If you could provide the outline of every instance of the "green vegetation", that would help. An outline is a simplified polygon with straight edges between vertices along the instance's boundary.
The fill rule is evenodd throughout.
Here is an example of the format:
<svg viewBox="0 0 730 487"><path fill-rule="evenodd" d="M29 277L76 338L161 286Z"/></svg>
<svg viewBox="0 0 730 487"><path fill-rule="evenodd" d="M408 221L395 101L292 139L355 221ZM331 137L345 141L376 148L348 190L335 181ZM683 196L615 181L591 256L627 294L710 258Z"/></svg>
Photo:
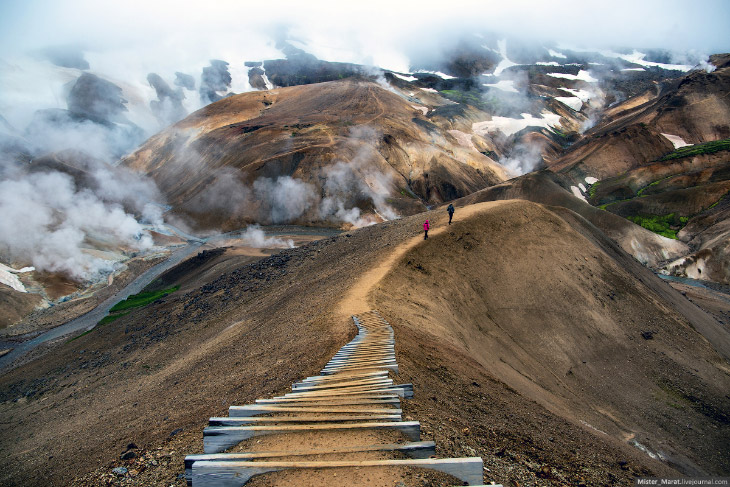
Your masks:
<svg viewBox="0 0 730 487"><path fill-rule="evenodd" d="M649 188L657 185L663 181L672 177L674 176L669 176L669 177L658 180L653 182L642 188L637 192L637 196L642 197L644 192L645 191Z"/></svg>
<svg viewBox="0 0 730 487"><path fill-rule="evenodd" d="M144 292L130 296L126 299L116 304L110 309L110 313L114 313L125 310L144 306L178 290L180 286L174 286L174 287L162 290L149 292Z"/></svg>
<svg viewBox="0 0 730 487"><path fill-rule="evenodd" d="M114 305L110 310L109 315L101 319L94 328L90 329L79 335L68 340L66 343L69 343L88 334L97 328L112 322L123 316L128 314L132 311L124 311L144 306L178 290L180 286L176 286L163 290L148 292L144 292L130 296L126 299Z"/></svg>
<svg viewBox="0 0 730 487"><path fill-rule="evenodd" d="M653 232L671 239L677 239L677 232L680 228L676 228L685 225L688 220L686 217L675 218L675 212L667 215L639 215L626 217L627 219ZM676 224L679 220L680 225Z"/></svg>
<svg viewBox="0 0 730 487"><path fill-rule="evenodd" d="M110 323L123 316L127 315L131 311L126 311L126 312L109 315L103 318L98 322L97 326L101 326Z"/></svg>
<svg viewBox="0 0 730 487"><path fill-rule="evenodd" d="M590 186L588 192L589 190L589 197L592 198L594 197L599 184L600 184L600 181L597 181Z"/></svg>
<svg viewBox="0 0 730 487"><path fill-rule="evenodd" d="M688 146L677 149L659 159L660 162L687 157L706 154L712 154L721 151L730 150L730 138L726 139Z"/></svg>

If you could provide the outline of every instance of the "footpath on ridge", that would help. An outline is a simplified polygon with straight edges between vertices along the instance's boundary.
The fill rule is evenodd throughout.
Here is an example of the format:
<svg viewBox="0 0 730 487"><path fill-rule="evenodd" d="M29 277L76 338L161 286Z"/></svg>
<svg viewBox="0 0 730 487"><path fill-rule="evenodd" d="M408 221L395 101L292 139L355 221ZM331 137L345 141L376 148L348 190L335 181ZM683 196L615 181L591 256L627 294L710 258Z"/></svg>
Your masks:
<svg viewBox="0 0 730 487"><path fill-rule="evenodd" d="M185 460L186 477L190 485L236 487L244 485L338 485L405 486L409 479L421 485L419 469L430 469L432 482L441 485L483 485L483 463L480 457L435 459L435 442L420 440L420 422L402 419L401 401L413 396L412 384L395 384L392 377L398 374L392 326L376 311L370 310L368 295L399 258L424 240L420 234L397 246L389 256L364 274L341 301L338 311L344 317L351 314L359 333L338 351L317 376L308 377L292 385L292 391L282 396L256 400L254 404L229 407L229 417L213 417L204 431L204 454L188 455ZM502 204L498 202L461 209L459 216L468 216L487 206ZM433 235L446 231L447 226L434 221Z"/></svg>

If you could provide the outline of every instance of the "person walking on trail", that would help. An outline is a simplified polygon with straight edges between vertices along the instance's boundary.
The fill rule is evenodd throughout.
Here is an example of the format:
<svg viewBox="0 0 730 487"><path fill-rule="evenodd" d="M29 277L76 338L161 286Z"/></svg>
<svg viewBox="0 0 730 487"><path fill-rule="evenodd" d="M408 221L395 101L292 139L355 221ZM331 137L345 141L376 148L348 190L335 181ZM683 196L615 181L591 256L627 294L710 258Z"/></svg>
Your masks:
<svg viewBox="0 0 730 487"><path fill-rule="evenodd" d="M430 228L430 225L428 220L426 220L423 226L424 230L424 240L428 238L428 232Z"/></svg>
<svg viewBox="0 0 730 487"><path fill-rule="evenodd" d="M453 215L455 211L453 204L449 204L447 211L449 215L449 225L450 225L452 221Z"/></svg>

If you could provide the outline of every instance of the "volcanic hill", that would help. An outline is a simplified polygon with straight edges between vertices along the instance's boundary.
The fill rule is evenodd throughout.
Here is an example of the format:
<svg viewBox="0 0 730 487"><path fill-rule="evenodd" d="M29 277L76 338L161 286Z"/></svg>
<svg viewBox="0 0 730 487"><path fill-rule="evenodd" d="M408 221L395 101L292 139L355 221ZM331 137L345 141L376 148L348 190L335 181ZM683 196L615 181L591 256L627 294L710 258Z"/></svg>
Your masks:
<svg viewBox="0 0 730 487"><path fill-rule="evenodd" d="M425 117L422 111L377 83L364 80L349 80L290 87L232 96L207 106L152 138L133 154L123 160L124 164L153 178L176 214L184 216L200 228L237 228L252 221L267 223L294 222L312 224L343 221L342 213L356 209L385 218L422 211L426 206L462 196L506 179L507 175L502 167L474 147L463 147L453 135ZM279 205L290 205L295 191L299 194L299 210L279 211ZM283 187L285 203L275 198L278 183L290 184L293 177L295 187ZM256 194L266 194L262 199L243 196L252 190ZM272 185L258 193L262 179Z"/></svg>

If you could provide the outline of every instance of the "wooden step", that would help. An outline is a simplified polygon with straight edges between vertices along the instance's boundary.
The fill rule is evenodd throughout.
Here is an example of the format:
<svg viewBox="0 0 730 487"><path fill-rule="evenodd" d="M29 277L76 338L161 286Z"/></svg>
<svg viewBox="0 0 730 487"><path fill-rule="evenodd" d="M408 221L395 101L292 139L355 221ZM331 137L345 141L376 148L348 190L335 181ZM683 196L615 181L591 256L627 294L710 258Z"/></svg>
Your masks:
<svg viewBox="0 0 730 487"><path fill-rule="evenodd" d="M344 408L324 407L295 407L277 406L255 405L246 405L242 406L229 406L229 417L248 417L266 414L297 413L344 414L402 414L402 409L386 408L374 408L370 409L364 408L356 408L348 407Z"/></svg>
<svg viewBox="0 0 730 487"><path fill-rule="evenodd" d="M346 370L339 371L335 369L331 370L323 369L320 374L327 375L332 375L341 372L365 371L367 370L371 371L384 369L393 371L396 374L398 374L399 368L397 364L396 365L378 366L357 367L356 369Z"/></svg>
<svg viewBox="0 0 730 487"><path fill-rule="evenodd" d="M332 375L322 376L321 375L308 377L298 383L316 383L333 382L347 380L351 380L359 378L378 377L388 377L388 370L377 370L379 371L359 372L355 372Z"/></svg>
<svg viewBox="0 0 730 487"><path fill-rule="evenodd" d="M268 461L255 462L251 461L195 461L192 466L192 474L193 484L197 487L239 487L243 485L253 476L270 472L294 469L351 468L386 467L404 467L425 468L439 471L451 475L472 486L483 484L483 463L481 457L470 457L467 458L379 460L345 461L302 461L298 462Z"/></svg>
<svg viewBox="0 0 730 487"><path fill-rule="evenodd" d="M420 423L416 421L400 422L370 422L347 424L322 424L300 425L275 425L265 426L205 427L204 432L204 453L220 453L251 437L264 435L324 431L340 431L377 430L381 429L399 431L406 435L410 441L420 441Z"/></svg>
<svg viewBox="0 0 730 487"><path fill-rule="evenodd" d="M229 453L201 454L189 455L185 457L185 475L189 484L192 477L192 466L195 461L242 461L266 458L273 458L335 454L341 454L378 451L395 451L403 453L412 458L429 458L435 454L435 443L431 440L421 442L411 442L396 444L384 444L363 446L343 447L327 449L314 449L283 451L259 452Z"/></svg>
<svg viewBox="0 0 730 487"><path fill-rule="evenodd" d="M400 385L394 385L390 386L366 387L358 387L348 388L340 390L336 389L329 389L321 391L309 391L288 393L283 397L307 397L311 398L318 397L328 397L360 395L372 393L393 393L405 398L410 398L413 396L412 387L406 388Z"/></svg>
<svg viewBox="0 0 730 487"><path fill-rule="evenodd" d="M401 421L401 414L356 415L330 414L318 416L309 415L287 416L257 417L213 417L209 418L209 426L239 426L247 424L263 424L286 423L313 423L359 421Z"/></svg>
<svg viewBox="0 0 730 487"><path fill-rule="evenodd" d="M305 398L258 399L256 400L256 404L269 405L281 405L301 407L304 406L327 406L362 405L366 404L375 405L393 405L400 408L400 400L399 396L386 394L387 395L363 396L351 397L343 396L332 398L309 399Z"/></svg>
<svg viewBox="0 0 730 487"><path fill-rule="evenodd" d="M292 384L292 390L296 392L312 390L318 390L335 389L360 386L385 386L392 385L393 381L388 378L376 378L374 379L368 379L353 381L338 382L332 383L306 384L302 385L296 384Z"/></svg>

